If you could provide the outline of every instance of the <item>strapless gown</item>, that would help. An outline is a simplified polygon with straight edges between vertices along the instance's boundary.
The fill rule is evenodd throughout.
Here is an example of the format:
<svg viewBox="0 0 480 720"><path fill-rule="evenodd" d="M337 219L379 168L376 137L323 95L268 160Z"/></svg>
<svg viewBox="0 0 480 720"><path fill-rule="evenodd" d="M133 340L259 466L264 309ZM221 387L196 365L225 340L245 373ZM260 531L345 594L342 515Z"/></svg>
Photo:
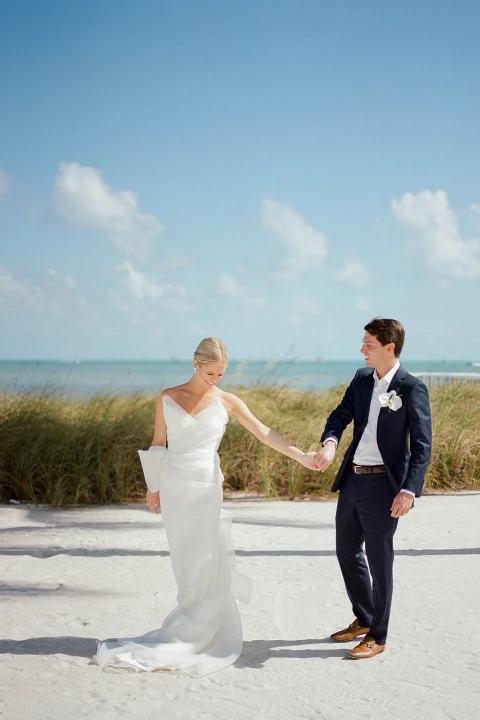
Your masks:
<svg viewBox="0 0 480 720"><path fill-rule="evenodd" d="M228 414L219 399L215 401L193 418L171 398L164 395L163 405L167 431L168 449L161 452L161 464L157 467L162 519L167 535L173 571L178 585L177 606L164 620L162 627L139 637L130 637L99 642L95 661L98 665L132 668L138 671L179 670L193 677L200 677L222 670L235 662L241 653L243 638L241 622L236 599L248 602L251 590L250 580L236 571L234 564L234 552L230 537L231 514L221 508L223 478L217 451L228 421ZM152 459L159 461L156 452L139 451L145 474Z"/></svg>

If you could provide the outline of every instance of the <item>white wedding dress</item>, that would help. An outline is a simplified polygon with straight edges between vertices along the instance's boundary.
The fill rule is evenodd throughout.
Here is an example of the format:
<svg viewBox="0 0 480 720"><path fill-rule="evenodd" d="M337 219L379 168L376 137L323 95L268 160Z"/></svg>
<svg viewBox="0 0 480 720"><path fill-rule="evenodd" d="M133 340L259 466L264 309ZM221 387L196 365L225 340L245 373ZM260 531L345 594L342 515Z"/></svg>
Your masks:
<svg viewBox="0 0 480 720"><path fill-rule="evenodd" d="M220 400L216 400L195 416L191 416L169 396L163 396L163 407L167 430L168 449L152 447L149 451L139 451L147 484L151 490L160 490L162 520L167 534L173 571L178 585L177 606L165 619L161 628L140 636L99 642L95 661L98 665L132 668L138 671L179 670L193 677L200 677L222 670L235 662L241 653L243 638L240 618L235 599L247 602L251 591L250 580L235 570L233 549L230 538L231 515L221 508L223 479L217 451L228 421L228 415Z"/></svg>

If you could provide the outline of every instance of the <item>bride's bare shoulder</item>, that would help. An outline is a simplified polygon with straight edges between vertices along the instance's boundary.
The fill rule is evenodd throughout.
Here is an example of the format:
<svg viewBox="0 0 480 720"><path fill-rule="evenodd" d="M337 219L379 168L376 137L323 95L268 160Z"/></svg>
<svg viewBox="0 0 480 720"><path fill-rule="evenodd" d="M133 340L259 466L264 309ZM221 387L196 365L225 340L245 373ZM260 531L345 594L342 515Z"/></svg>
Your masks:
<svg viewBox="0 0 480 720"><path fill-rule="evenodd" d="M234 394L233 393L218 389L221 394L220 399L224 406L227 412L232 412L239 407L242 402L239 397Z"/></svg>
<svg viewBox="0 0 480 720"><path fill-rule="evenodd" d="M175 386L162 390L158 398L159 402L165 397L171 397L174 401L185 392L186 384Z"/></svg>

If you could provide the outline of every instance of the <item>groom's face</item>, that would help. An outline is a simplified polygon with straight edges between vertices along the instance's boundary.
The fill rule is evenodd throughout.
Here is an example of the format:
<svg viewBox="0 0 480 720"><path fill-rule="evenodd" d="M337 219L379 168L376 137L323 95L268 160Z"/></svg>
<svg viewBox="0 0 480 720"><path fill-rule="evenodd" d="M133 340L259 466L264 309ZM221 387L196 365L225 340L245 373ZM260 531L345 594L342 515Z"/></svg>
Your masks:
<svg viewBox="0 0 480 720"><path fill-rule="evenodd" d="M394 344L392 343L383 346L376 337L366 332L365 333L362 344L361 352L364 356L367 367L374 368L381 368L390 360L391 360L394 354Z"/></svg>

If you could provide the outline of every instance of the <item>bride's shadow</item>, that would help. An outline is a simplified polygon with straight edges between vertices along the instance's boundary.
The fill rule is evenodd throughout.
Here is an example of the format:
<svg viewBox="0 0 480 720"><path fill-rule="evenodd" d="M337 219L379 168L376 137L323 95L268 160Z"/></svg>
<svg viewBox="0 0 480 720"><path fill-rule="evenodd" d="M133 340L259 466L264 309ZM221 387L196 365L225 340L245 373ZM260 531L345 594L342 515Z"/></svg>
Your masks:
<svg viewBox="0 0 480 720"><path fill-rule="evenodd" d="M75 657L90 658L96 654L97 650L97 640L89 637L62 636L64 637L45 637L29 638L21 640L14 640L6 639L0 640L0 654L27 655L46 655L63 654Z"/></svg>
<svg viewBox="0 0 480 720"><path fill-rule="evenodd" d="M341 657L345 655L345 649L327 649L300 647L320 643L331 642L329 638L294 640L259 640L245 641L240 658L236 662L234 666L239 669L248 667L255 668L261 668L267 660L274 657L289 658L315 658L326 659L330 657ZM91 659L97 652L97 639L89 637L62 636L60 637L41 637L18 640L5 639L0 641L0 654L27 655L49 655L62 654L77 657ZM296 647L300 649L291 649Z"/></svg>
<svg viewBox="0 0 480 720"><path fill-rule="evenodd" d="M333 657L343 657L347 654L345 649L333 648L328 649L300 647L301 646L314 645L320 643L328 643L333 644L329 637L324 638L320 638L300 640L253 640L244 642L242 652L234 667L241 669L246 667L255 668L262 668L265 662L271 658L312 658L327 659ZM300 649L291 649L295 647Z"/></svg>

